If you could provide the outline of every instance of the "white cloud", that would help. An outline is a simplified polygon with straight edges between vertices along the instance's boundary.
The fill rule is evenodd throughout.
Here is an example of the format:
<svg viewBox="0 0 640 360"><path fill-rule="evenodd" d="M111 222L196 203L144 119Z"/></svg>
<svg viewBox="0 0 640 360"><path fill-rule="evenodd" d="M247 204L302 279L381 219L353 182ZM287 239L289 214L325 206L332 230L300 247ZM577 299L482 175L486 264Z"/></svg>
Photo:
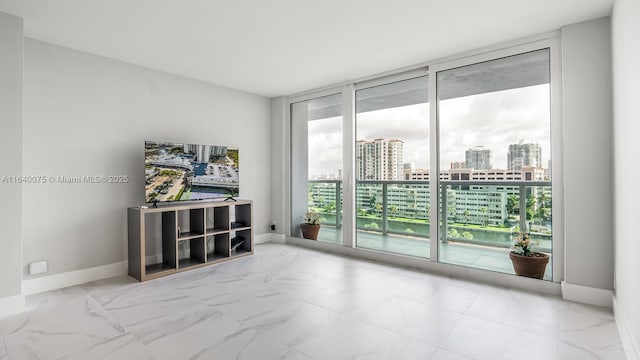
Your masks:
<svg viewBox="0 0 640 360"><path fill-rule="evenodd" d="M542 146L543 156L543 167L547 166L550 153L550 126L549 85L539 85L530 87L514 89L440 101L439 105L440 117L440 147L441 169L448 169L451 161L464 161L466 150L476 146L484 146L492 150L492 163L494 168L506 168L508 146L522 140L526 143L538 143ZM412 162L419 168L429 168L429 107L427 103L356 114L356 139L397 138L405 141L405 162ZM309 174L336 174L342 167L342 117L309 121Z"/></svg>

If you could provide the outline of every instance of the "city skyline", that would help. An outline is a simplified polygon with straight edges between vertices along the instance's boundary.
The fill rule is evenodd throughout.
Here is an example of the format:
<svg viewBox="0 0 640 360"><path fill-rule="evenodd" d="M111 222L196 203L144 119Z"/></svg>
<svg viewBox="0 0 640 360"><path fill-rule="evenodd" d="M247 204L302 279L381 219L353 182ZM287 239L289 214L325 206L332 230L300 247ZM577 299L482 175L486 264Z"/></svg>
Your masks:
<svg viewBox="0 0 640 360"><path fill-rule="evenodd" d="M542 150L542 168L546 167L550 158L550 127L549 88L548 84L507 90L445 100L439 102L440 116L440 170L449 169L451 162L465 161L465 151L478 146L492 150L492 164L495 169L508 169L507 157L510 145L522 142L539 144ZM356 140L371 140L379 138L389 139L396 138L404 142L404 163L414 163L415 168L429 168L429 124L428 103L423 103L356 114ZM342 167L342 117L334 117L309 122L309 175L322 175L337 174Z"/></svg>

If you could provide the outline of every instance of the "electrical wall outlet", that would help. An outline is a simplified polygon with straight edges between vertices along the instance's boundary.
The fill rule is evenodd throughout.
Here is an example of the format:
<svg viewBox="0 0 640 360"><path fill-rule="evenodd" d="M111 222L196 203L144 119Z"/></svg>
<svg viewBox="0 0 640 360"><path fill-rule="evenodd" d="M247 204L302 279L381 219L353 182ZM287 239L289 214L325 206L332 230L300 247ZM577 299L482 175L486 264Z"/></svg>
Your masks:
<svg viewBox="0 0 640 360"><path fill-rule="evenodd" d="M48 265L47 261L36 261L38 262L33 262L29 264L29 274L32 275L40 274L45 273L48 271Z"/></svg>

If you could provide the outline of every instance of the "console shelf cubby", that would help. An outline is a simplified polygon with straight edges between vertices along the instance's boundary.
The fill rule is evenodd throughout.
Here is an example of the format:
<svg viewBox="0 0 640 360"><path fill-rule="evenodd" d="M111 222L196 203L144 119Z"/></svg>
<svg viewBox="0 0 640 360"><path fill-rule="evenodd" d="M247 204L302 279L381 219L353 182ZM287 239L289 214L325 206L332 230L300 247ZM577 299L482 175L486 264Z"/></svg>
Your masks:
<svg viewBox="0 0 640 360"><path fill-rule="evenodd" d="M129 274L140 281L144 281L199 267L253 254L254 242L252 202L247 200L238 200L234 202L213 202L170 205L157 208L136 207L128 209L128 226Z"/></svg>

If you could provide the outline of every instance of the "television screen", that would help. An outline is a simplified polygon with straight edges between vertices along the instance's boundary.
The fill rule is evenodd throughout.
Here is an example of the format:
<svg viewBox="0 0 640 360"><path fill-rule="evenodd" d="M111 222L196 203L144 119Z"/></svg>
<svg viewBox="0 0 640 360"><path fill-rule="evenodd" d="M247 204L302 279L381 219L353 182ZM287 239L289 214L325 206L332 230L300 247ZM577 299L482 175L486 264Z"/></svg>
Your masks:
<svg viewBox="0 0 640 360"><path fill-rule="evenodd" d="M239 195L239 158L238 149L224 146L212 145L174 143L153 141L145 141L145 203L228 198L226 197Z"/></svg>

